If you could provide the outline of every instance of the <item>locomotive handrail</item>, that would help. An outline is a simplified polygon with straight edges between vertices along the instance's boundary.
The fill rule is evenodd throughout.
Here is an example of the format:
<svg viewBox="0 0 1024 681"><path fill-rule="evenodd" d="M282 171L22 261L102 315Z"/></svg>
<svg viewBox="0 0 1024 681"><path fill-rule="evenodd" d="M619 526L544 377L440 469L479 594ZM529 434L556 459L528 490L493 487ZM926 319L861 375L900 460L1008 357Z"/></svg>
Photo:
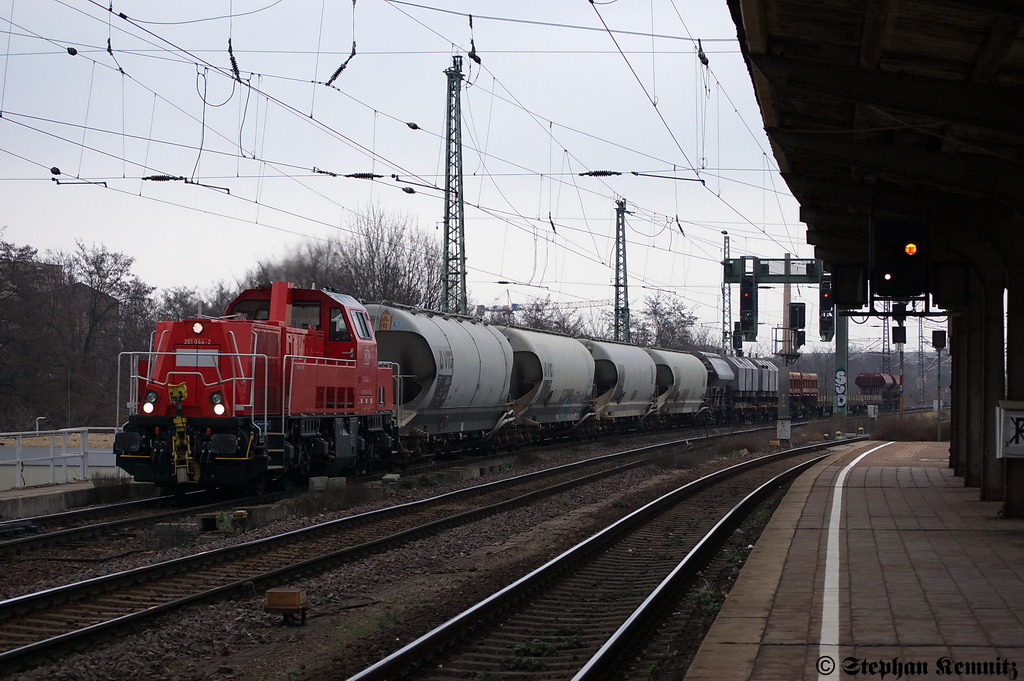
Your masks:
<svg viewBox="0 0 1024 681"><path fill-rule="evenodd" d="M393 381L392 411L394 423L400 425L402 421L404 411L403 407L404 401L404 389L403 385L401 367L398 362L378 362L378 366L386 366L391 369Z"/></svg>
<svg viewBox="0 0 1024 681"><path fill-rule="evenodd" d="M282 359L282 374L281 385L286 386L286 391L282 396L282 411L284 416L292 416L291 407L294 378L295 374L294 370L298 360L303 360L303 365L320 366L357 367L356 359L344 359L295 355L284 355ZM293 369L290 373L289 368Z"/></svg>
<svg viewBox="0 0 1024 681"><path fill-rule="evenodd" d="M221 373L219 363L214 365L219 380L214 383L207 383L205 375L198 371L168 371L167 376L183 376L194 375L199 377L205 387L221 384L251 381L248 404L237 404L232 400L234 407L251 407L254 423L258 415L255 401L256 377L256 363L259 358L264 359L263 374L263 399L262 422L257 422L258 429L262 432L266 429L261 424L269 423L269 361L267 355L260 353L228 353L217 351L216 358L238 358L241 375L224 379ZM115 423L120 424L122 360L127 356L133 363L133 367L129 370L127 379L130 384L129 401L126 405L129 417L137 413L138 396L138 382L142 380L155 385L168 386L169 380L155 380L153 358L160 356L178 356L177 352L134 351L118 353L118 381ZM147 371L145 376L138 371L138 358L144 355L148 357ZM244 356L250 358L251 371L245 374L245 368L241 361Z"/></svg>
<svg viewBox="0 0 1024 681"><path fill-rule="evenodd" d="M255 357L252 357L250 363L250 373L253 377L253 384L250 389L249 394L249 405L239 405L235 403L234 408L237 412L239 406L243 407L248 406L255 412L256 407L255 402L255 378L256 368ZM238 353L238 344L233 330L228 329L227 334L236 353ZM236 356L235 360L237 363L239 373L244 375L245 369L242 363L240 356ZM268 408L267 402L266 387L267 382L265 379L264 384L264 412L265 418ZM251 329L252 341L251 347L257 348L257 339L255 329ZM264 429L260 428L261 433ZM265 375L267 370L265 366Z"/></svg>

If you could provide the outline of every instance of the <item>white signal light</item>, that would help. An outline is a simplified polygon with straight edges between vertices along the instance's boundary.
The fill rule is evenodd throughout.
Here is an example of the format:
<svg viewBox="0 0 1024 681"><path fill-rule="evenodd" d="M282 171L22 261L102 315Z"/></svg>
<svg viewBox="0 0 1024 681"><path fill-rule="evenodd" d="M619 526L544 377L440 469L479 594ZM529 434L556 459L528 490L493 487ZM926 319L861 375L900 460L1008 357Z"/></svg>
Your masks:
<svg viewBox="0 0 1024 681"><path fill-rule="evenodd" d="M192 329L194 333L198 335L202 333L204 329L203 323L197 321L193 324Z"/></svg>

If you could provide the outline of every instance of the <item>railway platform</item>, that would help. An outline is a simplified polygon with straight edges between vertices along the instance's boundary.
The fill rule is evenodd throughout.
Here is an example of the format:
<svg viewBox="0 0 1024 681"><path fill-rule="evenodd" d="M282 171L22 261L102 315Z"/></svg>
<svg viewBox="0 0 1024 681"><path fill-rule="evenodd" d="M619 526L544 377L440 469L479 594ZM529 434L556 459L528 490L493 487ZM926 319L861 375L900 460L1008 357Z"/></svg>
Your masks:
<svg viewBox="0 0 1024 681"><path fill-rule="evenodd" d="M687 681L810 679L821 681L844 679L935 679L1016 678L1024 674L1024 521L997 518L1002 502L980 502L978 488L965 488L948 466L948 443L870 443L861 444L821 462L795 481L753 550L686 676Z"/></svg>
<svg viewBox="0 0 1024 681"><path fill-rule="evenodd" d="M97 487L93 479L82 479L63 483L0 490L0 521L31 517L64 511L97 503L111 503L115 501L150 497L158 495L158 490L154 485L146 483L134 483L122 485Z"/></svg>
<svg viewBox="0 0 1024 681"><path fill-rule="evenodd" d="M0 490L0 520L9 520L34 516L57 512L96 503L96 490L92 480L86 479L66 483Z"/></svg>

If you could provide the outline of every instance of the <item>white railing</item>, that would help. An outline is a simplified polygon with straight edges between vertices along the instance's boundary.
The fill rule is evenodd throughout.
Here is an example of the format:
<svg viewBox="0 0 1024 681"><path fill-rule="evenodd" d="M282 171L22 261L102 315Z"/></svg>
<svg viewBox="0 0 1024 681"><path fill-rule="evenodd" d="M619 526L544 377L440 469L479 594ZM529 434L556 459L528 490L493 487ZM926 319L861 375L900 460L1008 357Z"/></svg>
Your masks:
<svg viewBox="0 0 1024 681"><path fill-rule="evenodd" d="M90 466L108 468L116 466L111 446L89 448L89 434L112 434L117 430L112 427L83 427L56 430L0 433L0 439L14 440L14 446L0 446L0 467L12 466L14 470L13 488L23 488L28 486L25 475L26 464L36 473L31 484L66 483L75 479L88 480ZM48 467L48 479L41 477L39 469ZM71 442L77 437L77 445ZM69 480L69 468L73 474ZM32 444L26 443L31 438Z"/></svg>

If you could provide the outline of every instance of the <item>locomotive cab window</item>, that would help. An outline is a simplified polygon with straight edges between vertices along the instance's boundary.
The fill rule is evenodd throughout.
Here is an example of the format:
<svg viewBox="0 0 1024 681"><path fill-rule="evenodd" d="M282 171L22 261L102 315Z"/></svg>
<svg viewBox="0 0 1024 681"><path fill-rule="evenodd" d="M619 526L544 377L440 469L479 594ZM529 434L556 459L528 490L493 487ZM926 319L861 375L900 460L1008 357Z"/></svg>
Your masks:
<svg viewBox="0 0 1024 681"><path fill-rule="evenodd" d="M239 301L233 308L233 313L237 314L241 314L243 319L257 321L264 321L269 319L270 307L270 303L269 299L262 300L256 299Z"/></svg>
<svg viewBox="0 0 1024 681"><path fill-rule="evenodd" d="M330 310L330 332L329 339L332 341L341 341L348 342L352 340L351 334L348 328L343 309L331 307Z"/></svg>
<svg viewBox="0 0 1024 681"><path fill-rule="evenodd" d="M316 301L298 301L293 304L292 315L292 326L304 329L319 328L320 322L320 302Z"/></svg>
<svg viewBox="0 0 1024 681"><path fill-rule="evenodd" d="M364 311L360 310L353 310L352 314L355 324L357 334L361 339L368 340L372 340L372 334L370 330L370 326Z"/></svg>

